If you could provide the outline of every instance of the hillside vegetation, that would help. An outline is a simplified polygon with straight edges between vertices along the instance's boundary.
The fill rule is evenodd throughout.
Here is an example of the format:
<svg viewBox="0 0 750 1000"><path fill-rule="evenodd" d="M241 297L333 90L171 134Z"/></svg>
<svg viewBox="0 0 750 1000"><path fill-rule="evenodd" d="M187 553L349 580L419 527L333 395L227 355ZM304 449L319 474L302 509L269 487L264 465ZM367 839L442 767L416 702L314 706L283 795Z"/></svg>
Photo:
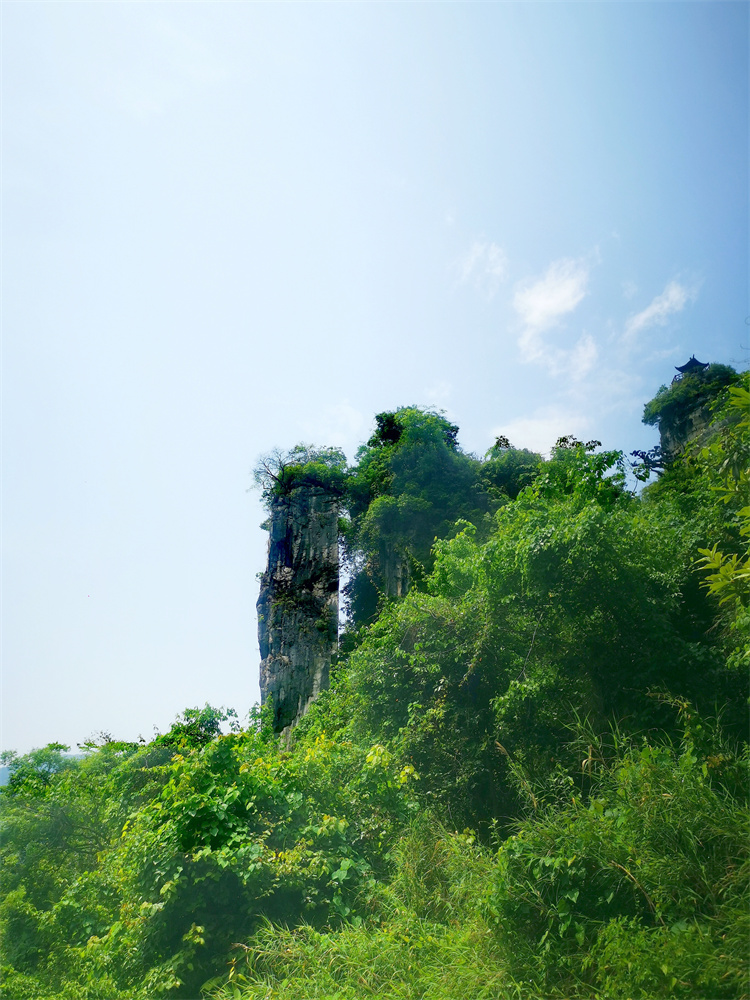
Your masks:
<svg viewBox="0 0 750 1000"><path fill-rule="evenodd" d="M500 439L482 460L461 452L455 427L437 413L410 407L377 416L375 432L350 469L336 450L301 447L262 462L257 477L267 499L309 481L341 497L341 532L347 558L349 614L331 684L284 744L271 729L269 708L254 709L243 725L232 711L193 708L149 744L122 743L102 733L73 760L58 743L21 757L6 755L11 781L2 791L0 860L3 996L13 1000L142 1000L209 997L215 1000L490 1000L547 998L748 999L748 798L747 703L750 660L750 482L750 383L746 376L717 388L712 401L716 434L705 448L688 450L640 494L627 490L624 455L565 437L547 461ZM410 589L404 598L388 596L394 552Z"/></svg>

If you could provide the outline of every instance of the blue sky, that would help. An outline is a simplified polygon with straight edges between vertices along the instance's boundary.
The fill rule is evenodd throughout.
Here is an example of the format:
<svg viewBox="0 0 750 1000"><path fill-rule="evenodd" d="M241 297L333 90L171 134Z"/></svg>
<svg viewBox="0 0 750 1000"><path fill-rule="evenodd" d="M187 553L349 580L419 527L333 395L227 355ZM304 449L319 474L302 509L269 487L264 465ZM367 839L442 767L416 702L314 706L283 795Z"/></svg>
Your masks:
<svg viewBox="0 0 750 1000"><path fill-rule="evenodd" d="M463 448L482 454L502 432L515 444L545 450L568 432L628 451L653 445L657 435L640 423L643 405L689 356L746 367L748 351L748 6L740 2L344 4L156 3L3 3L3 745L23 751L56 739L73 745L101 729L127 740L168 728L177 711L207 702L246 711L258 698L255 599L265 554L262 514L249 472L260 453L302 441L343 446L350 456L369 435L374 412L412 403L441 407L459 426Z"/></svg>

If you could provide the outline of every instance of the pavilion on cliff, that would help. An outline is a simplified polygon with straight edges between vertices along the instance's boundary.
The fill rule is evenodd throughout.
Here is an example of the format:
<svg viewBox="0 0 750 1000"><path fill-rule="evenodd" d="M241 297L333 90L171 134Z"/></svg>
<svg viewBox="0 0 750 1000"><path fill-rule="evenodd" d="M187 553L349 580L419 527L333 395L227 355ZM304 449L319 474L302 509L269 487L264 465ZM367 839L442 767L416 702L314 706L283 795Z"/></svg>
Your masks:
<svg viewBox="0 0 750 1000"><path fill-rule="evenodd" d="M704 371L709 367L709 363L700 363L693 354L688 361L683 366L675 366L678 373L672 380L674 382L678 381L685 375Z"/></svg>

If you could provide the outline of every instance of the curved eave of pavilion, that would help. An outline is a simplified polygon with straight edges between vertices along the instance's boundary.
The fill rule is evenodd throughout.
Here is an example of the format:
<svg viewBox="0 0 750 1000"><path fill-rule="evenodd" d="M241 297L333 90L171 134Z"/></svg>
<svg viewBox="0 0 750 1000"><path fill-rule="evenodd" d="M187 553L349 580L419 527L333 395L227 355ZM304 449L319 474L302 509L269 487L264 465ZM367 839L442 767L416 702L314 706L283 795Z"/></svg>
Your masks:
<svg viewBox="0 0 750 1000"><path fill-rule="evenodd" d="M699 370L703 371L709 367L709 363L703 363L698 361L694 355L682 366L675 366L676 370L681 374L687 374L693 371Z"/></svg>

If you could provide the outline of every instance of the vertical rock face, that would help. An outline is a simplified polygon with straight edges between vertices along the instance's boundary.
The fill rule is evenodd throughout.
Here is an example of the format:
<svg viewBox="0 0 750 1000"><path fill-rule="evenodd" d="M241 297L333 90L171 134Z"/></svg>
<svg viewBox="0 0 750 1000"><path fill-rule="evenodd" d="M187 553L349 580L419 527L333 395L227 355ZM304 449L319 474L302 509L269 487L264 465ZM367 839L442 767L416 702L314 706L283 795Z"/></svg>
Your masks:
<svg viewBox="0 0 750 1000"><path fill-rule="evenodd" d="M702 404L680 415L680 419L671 423L659 422L661 451L664 455L674 457L686 448L688 444L699 446L703 446L716 431L716 426L712 422L712 414L709 406Z"/></svg>
<svg viewBox="0 0 750 1000"><path fill-rule="evenodd" d="M410 588L410 572L407 557L399 550L393 548L381 554L380 563L383 593L390 599L399 599L406 596Z"/></svg>
<svg viewBox="0 0 750 1000"><path fill-rule="evenodd" d="M274 499L270 520L267 569L262 577L260 595L257 603L259 643L261 655L260 682L262 703L272 698L275 731L280 732L300 719L321 691L328 687L331 658L337 647L339 570L338 543L338 511L335 499L318 487L299 486L288 495Z"/></svg>

